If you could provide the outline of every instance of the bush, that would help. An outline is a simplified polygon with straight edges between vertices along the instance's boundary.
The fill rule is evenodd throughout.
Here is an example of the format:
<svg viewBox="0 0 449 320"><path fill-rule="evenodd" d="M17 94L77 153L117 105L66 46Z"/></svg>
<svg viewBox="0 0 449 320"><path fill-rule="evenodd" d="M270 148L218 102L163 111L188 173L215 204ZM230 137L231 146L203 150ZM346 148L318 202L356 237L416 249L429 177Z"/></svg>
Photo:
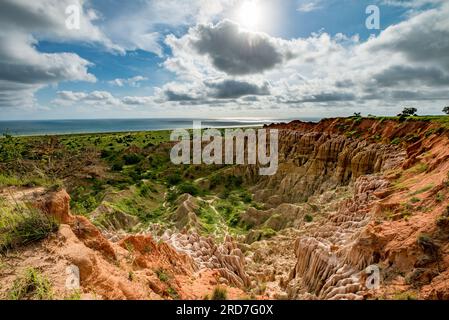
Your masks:
<svg viewBox="0 0 449 320"><path fill-rule="evenodd" d="M400 144L401 141L400 138L396 137L397 138L394 138L391 142L392 145L396 145Z"/></svg>
<svg viewBox="0 0 449 320"><path fill-rule="evenodd" d="M169 175L166 180L168 185L173 186L179 184L182 180L180 174L176 173Z"/></svg>
<svg viewBox="0 0 449 320"><path fill-rule="evenodd" d="M17 139L10 135L5 133L4 135L3 133L3 138L0 138L0 161L3 162L15 161L20 158L21 158L21 146L17 144Z"/></svg>
<svg viewBox="0 0 449 320"><path fill-rule="evenodd" d="M220 286L216 286L212 294L211 300L227 300L227 292L226 288Z"/></svg>
<svg viewBox="0 0 449 320"><path fill-rule="evenodd" d="M15 280L12 287L8 293L8 299L13 300L51 300L53 297L52 289L50 281L44 276L35 268L28 268L22 275Z"/></svg>
<svg viewBox="0 0 449 320"><path fill-rule="evenodd" d="M422 200L416 197L414 197L410 199L410 202L413 203L417 203L421 201Z"/></svg>
<svg viewBox="0 0 449 320"><path fill-rule="evenodd" d="M123 159L126 165L132 165L137 164L141 161L143 157L140 155L135 153L131 153L129 154L125 154L123 157Z"/></svg>
<svg viewBox="0 0 449 320"><path fill-rule="evenodd" d="M6 208L0 209L0 252L46 238L50 234L58 229L58 225L57 221L34 209L26 207L17 207L13 209Z"/></svg>
<svg viewBox="0 0 449 320"><path fill-rule="evenodd" d="M200 194L200 189L195 185L191 183L183 183L178 186L178 188L179 194L183 194L187 193L193 196L196 196Z"/></svg>
<svg viewBox="0 0 449 320"><path fill-rule="evenodd" d="M123 163L119 162L117 162L113 164L111 168L114 171L119 172L117 171L122 171L123 167Z"/></svg>
<svg viewBox="0 0 449 320"><path fill-rule="evenodd" d="M155 271L156 274L158 278L161 282L165 282L169 281L170 277L167 275L163 269L159 269Z"/></svg>
<svg viewBox="0 0 449 320"><path fill-rule="evenodd" d="M308 223L312 222L313 220L313 216L309 214L306 214L304 218L304 220Z"/></svg>

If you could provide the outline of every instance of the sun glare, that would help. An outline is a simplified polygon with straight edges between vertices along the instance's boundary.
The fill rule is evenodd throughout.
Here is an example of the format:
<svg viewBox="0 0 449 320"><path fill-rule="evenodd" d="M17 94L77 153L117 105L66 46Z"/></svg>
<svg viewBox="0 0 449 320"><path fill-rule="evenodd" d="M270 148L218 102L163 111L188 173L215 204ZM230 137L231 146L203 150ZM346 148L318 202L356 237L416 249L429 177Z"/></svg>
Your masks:
<svg viewBox="0 0 449 320"><path fill-rule="evenodd" d="M239 21L242 26L249 29L253 29L257 27L260 22L261 18L261 12L260 8L258 4L255 0L251 0L244 2L241 6L239 12Z"/></svg>

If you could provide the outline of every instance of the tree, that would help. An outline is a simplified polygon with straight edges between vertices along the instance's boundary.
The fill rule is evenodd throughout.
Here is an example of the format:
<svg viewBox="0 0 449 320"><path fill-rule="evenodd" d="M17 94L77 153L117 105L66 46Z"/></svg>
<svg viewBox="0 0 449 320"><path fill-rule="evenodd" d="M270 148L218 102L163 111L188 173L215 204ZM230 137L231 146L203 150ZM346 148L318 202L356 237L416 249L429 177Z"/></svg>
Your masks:
<svg viewBox="0 0 449 320"><path fill-rule="evenodd" d="M360 112L355 112L353 115L353 117L358 118L362 117Z"/></svg>
<svg viewBox="0 0 449 320"><path fill-rule="evenodd" d="M413 116L417 116L417 109L413 107L405 107L402 112L403 113L398 114L399 117L406 117Z"/></svg>
<svg viewBox="0 0 449 320"><path fill-rule="evenodd" d="M447 114L449 115L449 106L445 106L447 107L444 107L442 111Z"/></svg>

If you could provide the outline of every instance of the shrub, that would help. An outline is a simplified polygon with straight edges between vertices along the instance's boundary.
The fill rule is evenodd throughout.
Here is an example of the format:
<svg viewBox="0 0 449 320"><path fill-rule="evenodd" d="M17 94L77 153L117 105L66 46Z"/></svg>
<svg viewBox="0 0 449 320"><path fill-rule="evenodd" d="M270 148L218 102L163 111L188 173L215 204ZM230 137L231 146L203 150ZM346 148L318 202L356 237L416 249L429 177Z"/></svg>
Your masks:
<svg viewBox="0 0 449 320"><path fill-rule="evenodd" d="M410 199L411 204L412 203L416 203L421 201L419 198L415 197L414 197Z"/></svg>
<svg viewBox="0 0 449 320"><path fill-rule="evenodd" d="M161 282L168 282L169 278L169 277L163 269L157 269L155 272L158 278Z"/></svg>
<svg viewBox="0 0 449 320"><path fill-rule="evenodd" d="M171 186L177 185L178 184L182 181L182 177L177 173L176 173L169 175L167 178L167 184Z"/></svg>
<svg viewBox="0 0 449 320"><path fill-rule="evenodd" d="M304 218L305 221L309 223L313 221L313 216L309 214L306 214Z"/></svg>
<svg viewBox="0 0 449 320"><path fill-rule="evenodd" d="M50 234L58 229L58 225L57 221L34 209L26 207L21 207L17 205L16 208L4 208L0 209L0 252L46 238Z"/></svg>
<svg viewBox="0 0 449 320"><path fill-rule="evenodd" d="M21 158L21 150L22 152L20 145L17 144L17 139L10 135L6 133L4 135L3 133L3 138L0 138L0 160L1 162L5 162L14 161L20 158Z"/></svg>
<svg viewBox="0 0 449 320"><path fill-rule="evenodd" d="M178 190L180 194L184 194L187 193L193 196L196 196L200 194L200 189L195 185L191 183L185 182L187 183L183 183L178 186Z"/></svg>
<svg viewBox="0 0 449 320"><path fill-rule="evenodd" d="M397 138L394 138L391 142L392 145L396 145L400 144L401 141L400 138L396 137Z"/></svg>
<svg viewBox="0 0 449 320"><path fill-rule="evenodd" d="M74 290L72 293L66 296L65 296L64 300L81 300L81 291L79 290Z"/></svg>
<svg viewBox="0 0 449 320"><path fill-rule="evenodd" d="M246 202L247 204L252 202L252 195L246 192L242 195L242 200L245 204Z"/></svg>
<svg viewBox="0 0 449 320"><path fill-rule="evenodd" d="M124 160L126 165L132 165L137 164L142 160L142 156L138 154L134 153L129 153L131 154L126 154L123 156L123 160Z"/></svg>
<svg viewBox="0 0 449 320"><path fill-rule="evenodd" d="M175 300L179 299L179 295L177 291L172 287L170 286L167 290L167 292L171 298Z"/></svg>
<svg viewBox="0 0 449 320"><path fill-rule="evenodd" d="M211 300L227 300L227 292L226 288L220 286L216 286L212 294Z"/></svg>
<svg viewBox="0 0 449 320"><path fill-rule="evenodd" d="M117 171L122 171L123 167L123 163L121 162L117 162L113 164L111 168L114 171L119 172Z"/></svg>
<svg viewBox="0 0 449 320"><path fill-rule="evenodd" d="M37 269L33 268L27 268L24 273L15 280L12 287L8 293L8 299L13 300L21 300L25 299L30 300L49 300L53 298L53 296L51 284L47 278L40 273Z"/></svg>

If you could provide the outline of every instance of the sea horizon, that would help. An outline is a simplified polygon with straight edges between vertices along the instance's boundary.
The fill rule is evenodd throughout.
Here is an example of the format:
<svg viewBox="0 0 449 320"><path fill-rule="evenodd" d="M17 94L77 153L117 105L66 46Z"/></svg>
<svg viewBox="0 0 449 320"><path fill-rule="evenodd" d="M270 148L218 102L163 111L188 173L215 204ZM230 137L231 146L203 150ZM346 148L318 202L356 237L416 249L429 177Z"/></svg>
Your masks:
<svg viewBox="0 0 449 320"><path fill-rule="evenodd" d="M249 118L239 118L229 119L219 118L215 119L173 118L114 118L110 119L61 119L39 120L0 120L0 134L8 134L16 136L30 136L51 135L74 134L87 134L119 132L153 131L164 130L185 129L192 128L193 121L201 121L204 128L226 128L249 127L259 127L267 124L293 121L297 118L285 119ZM322 118L313 118L301 117L299 120L315 122Z"/></svg>

